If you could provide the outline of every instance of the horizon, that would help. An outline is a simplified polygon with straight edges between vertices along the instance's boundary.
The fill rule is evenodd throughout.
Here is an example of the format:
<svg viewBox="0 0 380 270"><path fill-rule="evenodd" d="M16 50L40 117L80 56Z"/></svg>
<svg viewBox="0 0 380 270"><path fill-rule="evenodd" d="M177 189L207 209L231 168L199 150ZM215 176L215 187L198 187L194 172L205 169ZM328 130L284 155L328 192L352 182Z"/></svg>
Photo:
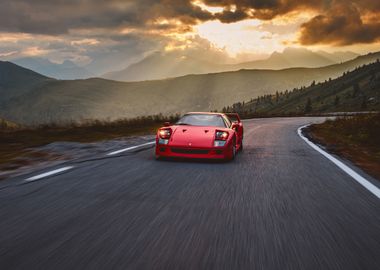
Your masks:
<svg viewBox="0 0 380 270"><path fill-rule="evenodd" d="M32 0L0 0L0 220L0 269L205 269L209 270L260 269L380 269L380 0Z"/></svg>

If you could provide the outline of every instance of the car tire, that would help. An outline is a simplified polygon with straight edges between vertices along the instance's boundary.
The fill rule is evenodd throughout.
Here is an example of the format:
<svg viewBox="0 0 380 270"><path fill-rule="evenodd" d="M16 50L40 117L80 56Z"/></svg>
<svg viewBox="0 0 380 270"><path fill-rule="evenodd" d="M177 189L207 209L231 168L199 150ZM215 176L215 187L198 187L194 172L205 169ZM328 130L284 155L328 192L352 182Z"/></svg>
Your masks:
<svg viewBox="0 0 380 270"><path fill-rule="evenodd" d="M242 152L244 148L243 147L243 140L242 140L240 145L239 152Z"/></svg>
<svg viewBox="0 0 380 270"><path fill-rule="evenodd" d="M230 159L231 161L235 159L237 151L236 150L236 141L235 138L232 144L231 151L231 157Z"/></svg>

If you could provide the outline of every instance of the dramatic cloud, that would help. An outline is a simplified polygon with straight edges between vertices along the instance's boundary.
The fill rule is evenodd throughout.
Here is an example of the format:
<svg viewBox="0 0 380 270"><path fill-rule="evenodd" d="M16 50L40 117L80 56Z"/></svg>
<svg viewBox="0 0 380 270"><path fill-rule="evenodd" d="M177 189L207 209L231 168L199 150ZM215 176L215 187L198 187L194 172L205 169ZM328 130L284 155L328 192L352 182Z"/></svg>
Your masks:
<svg viewBox="0 0 380 270"><path fill-rule="evenodd" d="M0 11L0 30L5 31L45 34L65 34L71 29L84 28L133 27L137 28L145 26L154 27L151 23L161 18L175 18L187 24L195 24L197 20L204 21L212 19L211 14L194 5L189 1L185 1L163 0L159 1L149 0L140 0L136 1L126 0L66 0L68 1L60 0L55 1L45 0L14 0L10 1L2 1Z"/></svg>
<svg viewBox="0 0 380 270"><path fill-rule="evenodd" d="M376 4L364 1L361 3L364 5L369 4L365 7L373 7L373 10L362 9L357 5L351 2L349 3L341 1L342 2L336 2L327 10L325 14L319 15L313 18L301 26L300 37L301 44L307 45L322 44L345 45L349 45L359 43L372 43L378 41L380 38L380 14L374 12L374 10L379 10L380 8L380 4Z"/></svg>
<svg viewBox="0 0 380 270"><path fill-rule="evenodd" d="M314 32L308 30L316 25L333 32L347 29L345 22L350 23L350 29L356 30L362 28L364 31L363 36L371 32L377 33L371 29L377 25L363 22L362 16L370 16L380 11L380 2L372 0L250 0L185 0L181 1L173 0L92 0L59 0L55 1L45 0L18 0L6 1L2 0L0 11L0 31L45 34L64 34L73 29L87 28L115 28L122 27L141 28L148 27L152 29L161 27L156 22L164 19L177 21L190 26L203 22L216 19L226 23L237 22L248 18L253 19L269 20L281 15L285 15L291 12L305 12L305 10L313 10L321 13L303 26L304 35L301 39L302 42L309 43L314 42L314 38L309 36ZM368 37L358 38L359 42L372 42ZM220 7L219 12L212 12L212 7ZM352 12L353 18L348 12ZM188 32L192 28L187 28Z"/></svg>
<svg viewBox="0 0 380 270"><path fill-rule="evenodd" d="M0 0L0 58L5 59L36 56L46 57L53 61L72 60L80 64L88 64L97 72L124 67L155 51L165 52L176 50L193 52L204 46L205 50L215 50L232 55L264 55L283 48L288 44L295 44L303 46L322 45L343 46L357 44L374 44L380 40L380 1L376 0L180 0L25 0Z"/></svg>

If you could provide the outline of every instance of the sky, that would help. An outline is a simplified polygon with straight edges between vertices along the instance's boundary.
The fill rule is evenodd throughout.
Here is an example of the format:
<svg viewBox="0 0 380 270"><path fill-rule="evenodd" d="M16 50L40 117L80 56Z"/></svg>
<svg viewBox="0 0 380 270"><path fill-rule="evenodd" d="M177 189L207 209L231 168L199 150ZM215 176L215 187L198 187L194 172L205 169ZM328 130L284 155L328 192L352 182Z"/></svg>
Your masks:
<svg viewBox="0 0 380 270"><path fill-rule="evenodd" d="M92 66L100 72L111 66L114 71L155 52L178 52L196 57L205 57L222 62L238 62L264 58L275 51L281 51L287 47L301 47L313 50L338 51L351 51L363 54L372 51L380 51L380 1L374 0L134 0L0 0L0 59L9 60L26 57L42 57L58 63L68 59L80 65Z"/></svg>

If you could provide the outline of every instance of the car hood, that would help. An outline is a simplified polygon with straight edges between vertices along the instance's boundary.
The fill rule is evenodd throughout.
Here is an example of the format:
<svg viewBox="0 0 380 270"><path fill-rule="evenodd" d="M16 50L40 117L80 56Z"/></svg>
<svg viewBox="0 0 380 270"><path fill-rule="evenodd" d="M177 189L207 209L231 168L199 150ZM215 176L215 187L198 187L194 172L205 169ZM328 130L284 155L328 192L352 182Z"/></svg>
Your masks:
<svg viewBox="0 0 380 270"><path fill-rule="evenodd" d="M187 126L172 126L173 133L170 140L169 144L172 146L189 147L212 147L214 142L215 133L216 127L209 127L191 126Z"/></svg>

